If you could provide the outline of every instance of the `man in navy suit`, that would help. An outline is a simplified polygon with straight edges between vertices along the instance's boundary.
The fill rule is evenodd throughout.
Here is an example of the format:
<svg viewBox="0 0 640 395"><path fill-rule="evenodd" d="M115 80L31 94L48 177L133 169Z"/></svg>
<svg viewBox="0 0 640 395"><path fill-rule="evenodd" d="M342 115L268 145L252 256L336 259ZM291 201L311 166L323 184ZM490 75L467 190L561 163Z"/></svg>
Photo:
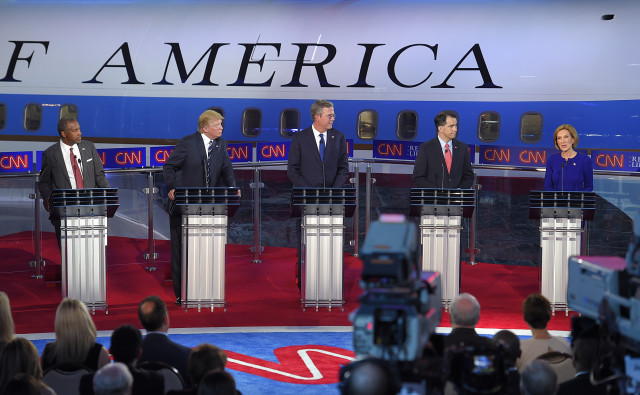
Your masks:
<svg viewBox="0 0 640 395"><path fill-rule="evenodd" d="M227 141L221 137L223 129L222 123L223 117L217 111L207 110L199 116L198 131L179 140L163 167L164 180L168 191L168 196L171 201L175 201L175 187L214 187L219 186L236 187L232 165L227 150ZM177 305L181 305L182 235L181 216L177 213L170 213L171 255L171 269L174 291Z"/></svg>
<svg viewBox="0 0 640 395"><path fill-rule="evenodd" d="M138 316L140 322L147 333L142 341L142 352L137 362L138 365L146 361L161 362L176 368L181 375L187 387L191 385L190 378L188 372L188 360L192 349L175 342L168 338L169 320L167 309L165 304L159 296L149 296L139 303L138 310Z"/></svg>
<svg viewBox="0 0 640 395"><path fill-rule="evenodd" d="M458 128L458 117L456 113L451 111L442 111L434 119L438 135L433 139L421 144L415 162L413 173L413 186L420 188L471 188L474 181L474 173L472 168L468 146L464 143L456 139Z"/></svg>
<svg viewBox="0 0 640 395"><path fill-rule="evenodd" d="M313 123L310 127L294 134L289 148L287 173L294 187L343 187L348 177L348 155L344 133L332 128L335 118L334 105L328 100L318 100L311 105L311 116ZM301 274L301 251L299 248L298 253L297 276L297 283L299 290L301 286L300 278ZM301 233L297 232L297 244L300 245ZM299 220L296 227L300 228L301 224Z"/></svg>
<svg viewBox="0 0 640 395"><path fill-rule="evenodd" d="M43 152L41 169L38 181L38 186L46 211L50 210L50 200L53 189L103 188L109 188L110 186L105 174L101 160L93 143L82 139L82 135L78 121L70 117L63 117L58 121L57 129L61 140L48 148ZM60 231L61 219L50 216L50 220L54 226L59 247L61 236ZM78 185L76 180L81 180L82 185Z"/></svg>
<svg viewBox="0 0 640 395"><path fill-rule="evenodd" d="M312 126L294 134L289 148L287 174L295 187L343 187L348 177L348 158L345 135L332 127L335 117L333 104L325 100L317 100L311 107ZM323 151L323 158L320 157Z"/></svg>

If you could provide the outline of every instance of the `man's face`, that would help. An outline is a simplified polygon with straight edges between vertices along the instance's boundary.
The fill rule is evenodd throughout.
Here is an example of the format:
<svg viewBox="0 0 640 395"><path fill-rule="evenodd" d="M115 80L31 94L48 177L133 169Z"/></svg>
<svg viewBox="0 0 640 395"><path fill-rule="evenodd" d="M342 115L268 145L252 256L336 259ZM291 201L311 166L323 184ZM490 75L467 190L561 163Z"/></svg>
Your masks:
<svg viewBox="0 0 640 395"><path fill-rule="evenodd" d="M315 115L314 123L314 127L321 133L331 129L335 118L334 107L324 107L322 114Z"/></svg>
<svg viewBox="0 0 640 395"><path fill-rule="evenodd" d="M447 116L445 125L438 127L438 134L443 141L447 142L452 139L456 138L458 129L458 121L454 118Z"/></svg>
<svg viewBox="0 0 640 395"><path fill-rule="evenodd" d="M64 143L71 146L80 142L82 133L81 132L79 124L77 121L70 121L72 122L67 122L66 129L60 133Z"/></svg>
<svg viewBox="0 0 640 395"><path fill-rule="evenodd" d="M219 138L222 134L223 130L222 121L221 119L210 122L208 125L207 125L203 127L203 133L208 137L213 140Z"/></svg>

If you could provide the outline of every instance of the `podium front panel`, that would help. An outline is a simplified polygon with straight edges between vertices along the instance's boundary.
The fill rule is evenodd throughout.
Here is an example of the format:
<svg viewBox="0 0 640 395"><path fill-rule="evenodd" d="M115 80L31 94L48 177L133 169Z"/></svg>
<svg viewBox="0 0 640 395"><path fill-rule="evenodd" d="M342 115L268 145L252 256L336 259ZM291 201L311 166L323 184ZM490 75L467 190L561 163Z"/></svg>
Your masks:
<svg viewBox="0 0 640 395"><path fill-rule="evenodd" d="M303 235L305 243L305 258L302 276L304 282L302 289L304 306L340 306L344 305L343 294L343 252L344 230L344 218L340 215L304 215L303 220Z"/></svg>
<svg viewBox="0 0 640 395"><path fill-rule="evenodd" d="M107 219L104 215L95 217L69 217L61 219L61 232L62 292L63 296L80 300L91 310L106 308L106 266L105 247L107 243Z"/></svg>
<svg viewBox="0 0 640 395"><path fill-rule="evenodd" d="M446 308L459 292L460 274L460 237L462 226L462 216L434 215L422 215L420 225L422 248L422 272L440 272L442 281L442 290L441 295L443 303Z"/></svg>
<svg viewBox="0 0 640 395"><path fill-rule="evenodd" d="M226 215L183 215L182 220L183 233L182 282L181 286L182 292L182 299L185 307L209 308L220 307L225 307L225 268L227 233L227 225L228 219Z"/></svg>

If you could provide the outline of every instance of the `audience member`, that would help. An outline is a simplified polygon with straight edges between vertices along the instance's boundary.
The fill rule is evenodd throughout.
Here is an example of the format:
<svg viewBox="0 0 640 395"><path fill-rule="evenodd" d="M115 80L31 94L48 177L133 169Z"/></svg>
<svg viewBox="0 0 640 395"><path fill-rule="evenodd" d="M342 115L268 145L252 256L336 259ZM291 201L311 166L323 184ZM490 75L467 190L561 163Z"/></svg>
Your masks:
<svg viewBox="0 0 640 395"><path fill-rule="evenodd" d="M521 371L520 387L522 395L552 395L556 394L557 388L557 378L554 371L546 361L538 360L533 360Z"/></svg>
<svg viewBox="0 0 640 395"><path fill-rule="evenodd" d="M0 291L0 352L2 348L14 338L14 323L12 318L10 304L8 296L5 292Z"/></svg>
<svg viewBox="0 0 640 395"><path fill-rule="evenodd" d="M96 395L130 395L133 382L133 378L126 365L122 363L116 362L115 363L104 366L95 373L93 380L93 388Z"/></svg>
<svg viewBox="0 0 640 395"><path fill-rule="evenodd" d="M40 364L38 351L34 345L27 339L17 337L7 343L0 354L0 394L6 394L8 384L17 377L20 381L24 381L17 376L23 375L30 376L37 382L39 390L38 394L54 394L56 393L42 382L43 373ZM12 386L19 386L21 383L13 383ZM23 384L28 386L28 382Z"/></svg>
<svg viewBox="0 0 640 395"><path fill-rule="evenodd" d="M521 372L527 364L546 352L554 351L573 355L569 343L565 338L552 336L547 329L547 325L551 318L551 306L549 301L542 295L534 292L523 301L522 307L524 318L532 333L532 338L528 339L522 341L520 346L521 352L521 356L517 363L518 370Z"/></svg>
<svg viewBox="0 0 640 395"><path fill-rule="evenodd" d="M136 368L135 364L142 352L142 337L140 331L131 325L125 324L114 330L111 336L111 342L110 351L114 361L122 363L126 365L133 378L132 395L162 395L165 393L164 388L164 381L163 377L160 373ZM80 395L93 395L93 378L96 373L92 373L82 376L80 383Z"/></svg>
<svg viewBox="0 0 640 395"><path fill-rule="evenodd" d="M584 395L603 395L607 394L607 384L592 385L590 378L590 373L597 355L597 350L598 340L594 338L580 338L574 340L572 345L573 351L573 363L576 370L575 378L559 384L558 395L573 395L577 394Z"/></svg>
<svg viewBox="0 0 640 395"><path fill-rule="evenodd" d="M142 353L137 363L148 361L163 362L177 369L181 375L185 383L186 387L190 387L191 383L188 373L187 365L191 349L170 340L168 336L169 324L169 318L165 303L157 296L149 296L140 303L138 309L138 314L140 322L147 332L142 343Z"/></svg>
<svg viewBox="0 0 640 395"><path fill-rule="evenodd" d="M109 353L102 345L96 342L97 332L95 326L85 304L75 299L64 298L58 307L55 319L55 334L56 340L46 345L42 355L42 367L44 371L54 366L65 371L72 371L84 368L95 371L110 362Z"/></svg>
<svg viewBox="0 0 640 395"><path fill-rule="evenodd" d="M495 345L499 347L502 351L500 354L501 355L506 376L506 391L503 393L512 394L518 394L520 377L516 365L517 360L520 356L520 341L517 335L508 330L501 330L494 334L492 339Z"/></svg>
<svg viewBox="0 0 640 395"><path fill-rule="evenodd" d="M203 343L194 348L191 352L188 359L188 371L192 386L187 389L179 391L169 391L167 395L184 395L197 394L199 384L206 374L211 371L224 371L227 360L227 356L225 351L214 345Z"/></svg>
<svg viewBox="0 0 640 395"><path fill-rule="evenodd" d="M216 370L208 373L202 380L198 388L197 395L238 395L234 378L228 372Z"/></svg>
<svg viewBox="0 0 640 395"><path fill-rule="evenodd" d="M19 374L9 381L9 382L5 387L2 393L4 395L42 395L42 385L32 376L25 374ZM48 392L51 394L52 392Z"/></svg>
<svg viewBox="0 0 640 395"><path fill-rule="evenodd" d="M401 389L401 382L398 372L387 361L371 357L369 357L344 366L341 370L339 375L340 381L339 387L342 395L396 395Z"/></svg>
<svg viewBox="0 0 640 395"><path fill-rule="evenodd" d="M478 335L475 329L480 317L480 304L474 296L468 293L462 293L454 298L450 306L450 318L452 329L451 333L445 337L445 349L454 346L464 347L467 346L478 346L487 348L491 348L492 343L489 338Z"/></svg>

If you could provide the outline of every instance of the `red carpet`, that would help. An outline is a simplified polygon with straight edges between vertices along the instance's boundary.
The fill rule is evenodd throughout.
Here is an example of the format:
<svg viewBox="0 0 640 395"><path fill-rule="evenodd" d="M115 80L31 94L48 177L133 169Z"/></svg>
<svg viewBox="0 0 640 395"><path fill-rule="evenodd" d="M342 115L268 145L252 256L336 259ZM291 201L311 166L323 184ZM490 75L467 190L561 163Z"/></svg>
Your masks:
<svg viewBox="0 0 640 395"><path fill-rule="evenodd" d="M358 306L358 296L362 293L358 284L361 267L360 259L345 255L344 294L346 301L344 312L334 308L331 312L325 308L302 311L294 278L296 255L295 249L266 247L260 264L251 263L253 256L248 246L233 246L227 248L226 287L227 312L220 309L198 311L192 308L188 311L168 303L172 327L303 326L349 326L348 314ZM149 294L159 295L167 302L173 301L172 285L164 279L168 269L169 241L157 241L156 250L160 255L157 272L145 271L145 262L142 257L146 250L146 240L110 237L107 249L107 289L108 315L100 311L96 312L94 320L99 330L111 330L124 323L137 324L137 303ZM61 299L60 285L30 278L34 271L28 267L28 262L33 259L33 243L29 232L0 238L0 246L3 258L0 264L0 289L9 294L17 334L52 332L56 308ZM462 264L462 291L474 294L480 301L482 310L479 327L490 328L527 329L521 314L521 302L529 293L538 291L538 268L532 267L484 264L473 266ZM47 234L43 244L43 257L47 262L46 273L49 278L60 258L53 234ZM570 320L562 313L552 319L548 329L570 330ZM441 326L448 326L448 317L444 314Z"/></svg>

